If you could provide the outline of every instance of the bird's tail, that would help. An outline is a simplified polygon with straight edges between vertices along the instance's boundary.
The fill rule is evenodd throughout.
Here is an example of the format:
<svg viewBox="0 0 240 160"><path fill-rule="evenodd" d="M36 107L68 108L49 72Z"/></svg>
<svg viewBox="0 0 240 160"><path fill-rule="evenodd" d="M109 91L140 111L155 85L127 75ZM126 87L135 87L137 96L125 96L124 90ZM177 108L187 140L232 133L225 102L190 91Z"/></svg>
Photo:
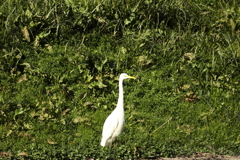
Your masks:
<svg viewBox="0 0 240 160"><path fill-rule="evenodd" d="M100 142L101 146L105 147L111 144L110 143L108 140L107 140L103 138L102 137L101 144Z"/></svg>

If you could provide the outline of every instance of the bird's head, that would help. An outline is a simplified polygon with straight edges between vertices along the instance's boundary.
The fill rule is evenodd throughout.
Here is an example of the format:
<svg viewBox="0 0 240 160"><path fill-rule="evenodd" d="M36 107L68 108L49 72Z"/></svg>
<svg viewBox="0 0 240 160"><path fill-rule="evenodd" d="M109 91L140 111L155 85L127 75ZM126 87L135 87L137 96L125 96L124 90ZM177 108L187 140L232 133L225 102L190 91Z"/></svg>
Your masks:
<svg viewBox="0 0 240 160"><path fill-rule="evenodd" d="M135 79L137 78L130 76L125 73L122 73L119 78L119 80L123 80L128 78Z"/></svg>

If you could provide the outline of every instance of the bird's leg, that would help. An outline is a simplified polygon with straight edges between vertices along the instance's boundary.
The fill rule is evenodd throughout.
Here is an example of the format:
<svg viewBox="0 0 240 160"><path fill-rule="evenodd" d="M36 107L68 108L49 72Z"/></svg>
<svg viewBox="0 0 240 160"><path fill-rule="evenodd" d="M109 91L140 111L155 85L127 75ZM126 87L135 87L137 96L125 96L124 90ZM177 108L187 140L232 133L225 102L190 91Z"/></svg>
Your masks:
<svg viewBox="0 0 240 160"><path fill-rule="evenodd" d="M110 145L109 152L109 159L112 159L111 156L112 142Z"/></svg>
<svg viewBox="0 0 240 160"><path fill-rule="evenodd" d="M116 159L116 154L117 142L117 138L116 138L114 146L114 156L116 160L117 158Z"/></svg>
<svg viewBox="0 0 240 160"><path fill-rule="evenodd" d="M116 160L116 148L117 144L115 142L114 147L114 156Z"/></svg>

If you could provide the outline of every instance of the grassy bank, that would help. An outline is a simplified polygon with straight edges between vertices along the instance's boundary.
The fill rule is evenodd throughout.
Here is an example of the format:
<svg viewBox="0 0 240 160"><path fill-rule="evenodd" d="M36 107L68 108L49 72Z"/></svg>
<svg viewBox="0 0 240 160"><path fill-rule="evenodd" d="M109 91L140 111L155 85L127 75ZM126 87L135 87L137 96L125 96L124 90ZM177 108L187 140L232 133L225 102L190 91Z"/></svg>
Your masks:
<svg viewBox="0 0 240 160"><path fill-rule="evenodd" d="M1 81L0 88L1 120L0 156L16 158L27 157L31 159L104 159L108 154L108 149L100 147L102 126L106 118L116 106L118 94L118 83L117 79L120 73L125 72L138 80L124 80L126 125L122 134L118 140L116 155L117 159L133 158L138 159L144 158L169 157L184 155L190 155L196 152L208 152L216 154L240 155L240 140L239 129L240 125L239 92L240 69L239 64L240 59L239 16L239 1L209 1L199 0L184 2L179 0L161 1L148 0L136 1L82 1L31 1L15 0L3 2L0 6L0 51L1 55L0 72Z"/></svg>

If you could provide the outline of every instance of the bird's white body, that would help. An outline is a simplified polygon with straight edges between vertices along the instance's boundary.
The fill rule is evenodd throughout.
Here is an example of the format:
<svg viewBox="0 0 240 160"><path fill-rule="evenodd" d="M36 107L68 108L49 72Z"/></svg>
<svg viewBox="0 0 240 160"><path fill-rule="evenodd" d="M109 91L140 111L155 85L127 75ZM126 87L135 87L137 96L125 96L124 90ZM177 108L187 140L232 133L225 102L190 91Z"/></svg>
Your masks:
<svg viewBox="0 0 240 160"><path fill-rule="evenodd" d="M101 145L105 147L106 146L110 145L116 138L117 137L122 133L124 125L125 120L124 119L124 113L123 109L116 107L114 111L109 115L105 122L103 127L102 136Z"/></svg>
<svg viewBox="0 0 240 160"><path fill-rule="evenodd" d="M124 118L124 114L123 95L123 80L128 78L132 78L135 79L135 77L128 76L127 74L123 73L122 73L119 78L119 96L117 105L113 112L109 115L105 122L103 126L102 137L101 141L101 145L104 147L112 144L113 141L122 133L124 126L125 121Z"/></svg>

